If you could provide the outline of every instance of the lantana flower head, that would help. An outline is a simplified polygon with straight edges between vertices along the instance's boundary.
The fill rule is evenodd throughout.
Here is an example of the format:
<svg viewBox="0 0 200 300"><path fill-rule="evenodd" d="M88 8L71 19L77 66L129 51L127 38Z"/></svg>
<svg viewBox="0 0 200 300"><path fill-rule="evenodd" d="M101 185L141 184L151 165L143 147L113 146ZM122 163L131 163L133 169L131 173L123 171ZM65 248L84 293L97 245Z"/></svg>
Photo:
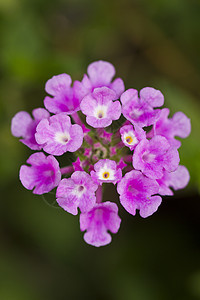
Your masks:
<svg viewBox="0 0 200 300"><path fill-rule="evenodd" d="M113 79L115 75L115 68L111 63L103 61L97 61L90 64L81 82L76 79L73 84L70 75L66 74L57 75L48 80L45 87L46 92L52 97L47 96L44 100L44 105L46 109L40 108L33 110L33 120L28 113L23 111L16 114L12 120L11 129L13 136L22 137L20 141L33 150L41 150L28 157L27 164L21 166L19 176L23 186L34 193L47 196L47 192L55 193L56 202L64 211L73 215L80 214L80 230L85 231L84 236L85 242L96 247L107 245L111 242L111 234L119 232L121 220L118 214L118 205L122 205L126 212L134 216L139 211L140 216L144 218L149 217L157 211L162 201L161 196L171 196L176 190L184 188L188 184L190 176L186 167L178 164L180 160L178 149L182 144L175 137L185 138L190 134L191 128L190 120L183 112L177 112L169 119L169 108L160 108L164 103L164 96L160 91L151 87L145 87L138 93L137 89L131 88L125 91L123 80L119 78ZM119 196L119 202L113 197L112 201L106 201L106 192L109 188L110 183L114 184ZM46 155L43 151L51 155Z"/></svg>

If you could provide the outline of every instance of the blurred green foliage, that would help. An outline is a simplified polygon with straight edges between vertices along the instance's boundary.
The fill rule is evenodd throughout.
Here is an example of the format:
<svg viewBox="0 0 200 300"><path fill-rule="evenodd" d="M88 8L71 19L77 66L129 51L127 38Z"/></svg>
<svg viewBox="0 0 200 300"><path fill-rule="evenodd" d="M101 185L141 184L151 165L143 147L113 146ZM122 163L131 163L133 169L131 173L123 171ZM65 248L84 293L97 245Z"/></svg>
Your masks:
<svg viewBox="0 0 200 300"><path fill-rule="evenodd" d="M0 234L1 238L0 257L0 299L4 300L85 299L135 299L139 300L200 299L200 256L199 227L200 205L198 193L200 189L200 140L199 136L200 124L200 2L196 0L151 0L120 0L116 1L68 0L49 1L45 0L0 0L0 89L1 93L0 110L0 171L1 203ZM19 168L32 152L10 135L10 120L18 110L30 111L43 105L45 82L54 75L65 72L71 74L72 78L80 80L88 64L98 59L107 60L115 65L118 76L123 78L127 88L132 87L138 89L149 86L160 89L165 96L165 106L169 106L172 114L177 111L182 111L191 118L192 132L189 138L183 141L180 151L181 163L186 165L192 175L189 186L172 198L165 197L159 211L149 218L132 217L120 207L120 214L123 222L119 233L114 237L111 245L98 249L89 246L84 243L79 228L78 219L59 209L50 207L39 197L24 189L18 179ZM106 201L112 196L113 190L108 190Z"/></svg>

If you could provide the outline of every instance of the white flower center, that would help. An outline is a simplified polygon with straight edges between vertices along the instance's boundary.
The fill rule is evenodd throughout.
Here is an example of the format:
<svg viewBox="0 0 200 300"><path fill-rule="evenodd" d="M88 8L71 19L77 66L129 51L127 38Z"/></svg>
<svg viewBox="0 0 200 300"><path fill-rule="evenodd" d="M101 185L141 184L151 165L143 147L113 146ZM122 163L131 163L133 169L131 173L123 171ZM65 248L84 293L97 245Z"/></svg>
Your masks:
<svg viewBox="0 0 200 300"><path fill-rule="evenodd" d="M142 156L143 161L148 162L146 163L150 163L153 162L156 156L157 155L148 152L144 152L144 154Z"/></svg>
<svg viewBox="0 0 200 300"><path fill-rule="evenodd" d="M107 107L103 105L99 105L95 108L94 112L94 116L98 119L101 119L106 117L107 113Z"/></svg>
<svg viewBox="0 0 200 300"><path fill-rule="evenodd" d="M138 119L143 113L144 112L140 109L138 108L134 108L136 109L132 110L132 112L130 112L130 116L134 119Z"/></svg>
<svg viewBox="0 0 200 300"><path fill-rule="evenodd" d="M72 194L78 197L80 197L84 194L82 193L85 193L85 188L81 183L80 185L78 184L73 191Z"/></svg>
<svg viewBox="0 0 200 300"><path fill-rule="evenodd" d="M67 144L70 139L69 133L65 132L57 132L55 135L55 141L59 143L64 145Z"/></svg>
<svg viewBox="0 0 200 300"><path fill-rule="evenodd" d="M105 166L99 171L98 176L99 180L114 180L115 178L115 174L114 170L113 170L109 168L106 167L108 166Z"/></svg>

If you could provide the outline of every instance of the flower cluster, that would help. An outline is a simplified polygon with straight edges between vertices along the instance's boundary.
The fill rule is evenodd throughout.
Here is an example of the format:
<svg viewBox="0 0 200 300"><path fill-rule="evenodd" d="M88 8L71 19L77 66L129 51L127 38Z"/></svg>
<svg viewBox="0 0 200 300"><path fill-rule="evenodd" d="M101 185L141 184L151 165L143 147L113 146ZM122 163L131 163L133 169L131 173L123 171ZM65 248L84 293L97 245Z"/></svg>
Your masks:
<svg viewBox="0 0 200 300"><path fill-rule="evenodd" d="M118 233L121 221L118 212L117 204L102 197L105 185L109 183L116 185L120 202L127 212L134 216L139 209L140 216L145 218L153 214L158 208L164 195L173 195L172 189L177 190L185 187L189 180L189 173L185 166L179 165L179 155L178 150L182 143L174 137L186 138L190 133L191 128L190 121L184 113L180 112L175 113L173 117L169 118L169 108L160 108L164 103L164 96L160 91L150 87L143 88L138 95L138 91L131 88L125 91L123 80L119 77L113 81L116 69L109 62L97 61L88 66L87 73L83 77L82 81L74 81L73 86L71 78L68 74L61 74L53 77L46 82L45 90L51 96L46 96L44 100L45 108L38 108L32 111L33 118L25 111L18 112L12 120L11 129L13 136L21 137L20 141L33 150L38 150L27 159L28 166L23 164L20 169L20 180L24 187L40 195L56 189L56 199L59 206L69 213L76 215L80 212L80 230L85 232L84 239L87 243L97 247L105 245L111 242L111 233ZM73 164L61 167L58 160L60 156L72 156L73 152Z"/></svg>

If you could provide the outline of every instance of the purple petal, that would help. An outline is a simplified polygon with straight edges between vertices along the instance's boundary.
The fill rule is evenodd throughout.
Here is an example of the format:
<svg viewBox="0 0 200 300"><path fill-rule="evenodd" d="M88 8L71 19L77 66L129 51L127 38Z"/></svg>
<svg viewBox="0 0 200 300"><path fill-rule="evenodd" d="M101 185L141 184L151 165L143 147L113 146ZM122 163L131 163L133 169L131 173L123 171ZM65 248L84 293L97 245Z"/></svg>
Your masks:
<svg viewBox="0 0 200 300"><path fill-rule="evenodd" d="M181 138L185 138L188 137L191 131L191 124L190 120L185 114L181 112L178 112L173 115L172 119L174 127L175 135L181 137Z"/></svg>
<svg viewBox="0 0 200 300"><path fill-rule="evenodd" d="M35 135L37 142L43 144L43 148L47 153L55 155L61 155L68 151L73 152L77 150L82 145L83 137L83 132L82 127L76 124L71 126L71 120L69 116L65 113L61 113L51 117L47 120L43 120L38 124L37 128L37 132Z"/></svg>
<svg viewBox="0 0 200 300"><path fill-rule="evenodd" d="M75 80L73 85L74 93L74 94L77 99L79 99L80 104L82 100L91 90L92 88L90 85L88 88L86 87L85 86L82 82L76 80L76 82ZM86 75L85 75L86 77L88 76Z"/></svg>
<svg viewBox="0 0 200 300"><path fill-rule="evenodd" d="M143 171L145 167L145 162L143 158L143 154L144 155L147 150L148 152L149 147L149 143L150 143L147 139L143 139L136 147L133 154L133 166L135 169Z"/></svg>
<svg viewBox="0 0 200 300"><path fill-rule="evenodd" d="M70 178L66 179L62 179L60 182L56 192L56 200L61 207L66 211L74 215L77 215L78 213L78 212L77 208L79 204L79 200L78 197L71 193L74 189L75 187L74 181Z"/></svg>
<svg viewBox="0 0 200 300"><path fill-rule="evenodd" d="M115 74L115 70L114 66L110 63L105 61L98 61L91 63L88 67L87 72L93 85L98 86L108 85L111 81Z"/></svg>
<svg viewBox="0 0 200 300"><path fill-rule="evenodd" d="M87 124L95 128L104 128L109 126L110 124L111 126L112 120L108 118L97 119L96 117L91 116L87 116L86 119Z"/></svg>
<svg viewBox="0 0 200 300"><path fill-rule="evenodd" d="M35 139L36 128L38 123L40 122L40 120L44 119L49 117L49 113L44 109L42 108L38 108L32 111L32 113L34 117L34 121L27 112L20 112L16 114L12 121L11 130L13 134L14 135L19 137L21 136L24 138L19 140L26 145L31 149L34 150L38 150L42 149L42 146L37 143Z"/></svg>
<svg viewBox="0 0 200 300"><path fill-rule="evenodd" d="M108 105L107 115L108 115L110 119L114 120L118 120L120 118L121 112L121 106L119 101L114 101L116 102L110 102L109 107Z"/></svg>
<svg viewBox="0 0 200 300"><path fill-rule="evenodd" d="M159 187L158 183L154 180L147 177L143 175L140 171L133 170L129 172L125 174L125 175L122 179L118 184L117 186L117 190L120 195L125 195L126 199L131 199L135 197L137 194L144 194L150 196L154 194L158 193Z"/></svg>
<svg viewBox="0 0 200 300"><path fill-rule="evenodd" d="M116 99L119 99L122 93L124 92L125 88L123 80L120 78L118 78L114 80L109 86L109 88L110 88L116 92ZM113 100L115 100L114 98Z"/></svg>
<svg viewBox="0 0 200 300"><path fill-rule="evenodd" d="M47 93L53 96L57 95L57 94L66 89L70 87L72 81L70 76L67 74L62 74L54 76L46 82L45 89Z"/></svg>
<svg viewBox="0 0 200 300"><path fill-rule="evenodd" d="M35 187L33 191L34 194L42 194L46 193L50 191L55 187L56 187L61 179L61 174L58 161L52 156L50 156L46 157L43 153L39 152L40 153L35 153L31 155L27 161L27 163L31 164L31 166L22 165L20 169L20 179L22 183L27 189L31 190Z"/></svg>
<svg viewBox="0 0 200 300"><path fill-rule="evenodd" d="M81 231L87 230L87 231L84 235L84 239L87 243L97 247L106 245L110 243L111 241L111 237L107 230L109 230L113 233L116 233L119 229L121 221L117 213L118 213L118 209L116 204L108 201L109 202L100 203L95 205L93 209L87 213L83 214L80 215L80 225Z"/></svg>
<svg viewBox="0 0 200 300"><path fill-rule="evenodd" d="M80 105L81 110L83 113L84 114L88 116L92 116L93 114L94 109L97 105L97 101L93 98L92 94L88 94L90 95L85 96L82 101Z"/></svg>
<svg viewBox="0 0 200 300"><path fill-rule="evenodd" d="M11 127L11 131L13 135L13 136L18 137L25 137L27 136L29 127L33 121L29 113L28 113L24 111L20 111L12 118Z"/></svg>
<svg viewBox="0 0 200 300"><path fill-rule="evenodd" d="M139 102L138 101L138 91L135 89L130 89L126 90L121 96L120 99L123 106L127 104L130 100L131 101L135 103Z"/></svg>
<svg viewBox="0 0 200 300"><path fill-rule="evenodd" d="M168 173L168 178L167 182L169 186L170 186L175 190L181 189L186 187L190 179L190 176L188 171L186 167L182 165L179 165L177 169L173 172Z"/></svg>
<svg viewBox="0 0 200 300"><path fill-rule="evenodd" d="M105 105L109 102L111 102L111 100L115 100L116 96L116 93L111 89L107 87L103 87L99 88L95 88L92 94L95 99L98 100L99 103L103 105Z"/></svg>
<svg viewBox="0 0 200 300"><path fill-rule="evenodd" d="M140 216L144 218L145 218L151 215L155 212L156 212L162 201L162 198L159 196L151 196L153 197L149 197L146 201L141 204L143 205L140 205Z"/></svg>
<svg viewBox="0 0 200 300"><path fill-rule="evenodd" d="M164 97L162 93L160 91L150 87L144 87L140 92L140 98L144 101L148 102L152 107L159 107L163 105L164 103Z"/></svg>
<svg viewBox="0 0 200 300"><path fill-rule="evenodd" d="M76 124L75 124L73 125L72 125L69 132L70 136L70 140L67 145L67 151L74 152L80 148L83 142L83 131L80 125Z"/></svg>
<svg viewBox="0 0 200 300"><path fill-rule="evenodd" d="M58 204L66 211L75 215L78 213L77 208L79 207L82 213L84 213L90 211L94 206L96 202L95 191L97 190L98 186L92 179L89 174L83 171L77 171L72 174L71 178L65 179L62 180L59 185L57 189L56 195Z"/></svg>
<svg viewBox="0 0 200 300"><path fill-rule="evenodd" d="M40 121L40 120L49 118L50 116L49 112L43 108L37 108L32 111L32 116L33 114L34 119Z"/></svg>
<svg viewBox="0 0 200 300"><path fill-rule="evenodd" d="M180 159L178 151L175 147L170 147L170 148L167 152L165 158L164 164L163 165L166 170L170 172L176 170L180 161Z"/></svg>
<svg viewBox="0 0 200 300"><path fill-rule="evenodd" d="M25 165L22 165L20 169L20 175L19 173L20 180L22 184L26 189L31 190L33 189L35 185L35 181L37 180L37 177L34 169Z"/></svg>

